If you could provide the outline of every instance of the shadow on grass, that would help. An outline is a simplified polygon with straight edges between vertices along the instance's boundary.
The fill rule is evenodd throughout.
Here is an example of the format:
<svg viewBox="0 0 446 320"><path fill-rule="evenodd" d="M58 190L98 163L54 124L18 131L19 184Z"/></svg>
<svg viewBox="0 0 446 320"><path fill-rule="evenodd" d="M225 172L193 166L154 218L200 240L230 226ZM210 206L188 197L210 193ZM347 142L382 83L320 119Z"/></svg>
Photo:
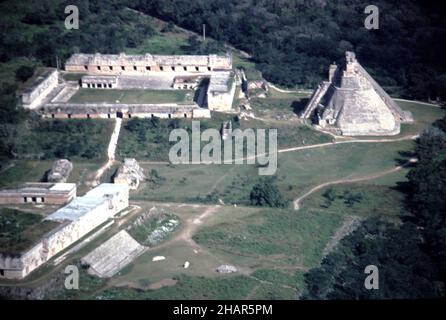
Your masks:
<svg viewBox="0 0 446 320"><path fill-rule="evenodd" d="M308 104L309 98L302 98L304 99L293 101L292 105L291 103L291 108L292 108L294 113L299 116L303 113L307 104Z"/></svg>

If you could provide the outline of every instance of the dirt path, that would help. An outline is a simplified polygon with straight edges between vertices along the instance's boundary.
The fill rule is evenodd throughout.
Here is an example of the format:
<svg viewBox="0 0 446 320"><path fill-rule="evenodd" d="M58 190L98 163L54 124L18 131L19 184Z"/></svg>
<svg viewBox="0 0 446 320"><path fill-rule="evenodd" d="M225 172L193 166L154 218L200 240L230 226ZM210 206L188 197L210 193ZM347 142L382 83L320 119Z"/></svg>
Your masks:
<svg viewBox="0 0 446 320"><path fill-rule="evenodd" d="M215 205L213 206L208 206L202 214L195 218L191 218L184 221L184 226L182 230L175 236L171 240L166 242L165 244L170 243L177 241L182 241L187 243L199 251L204 251L192 238L193 234L202 223L211 216L216 213L221 206L219 205Z"/></svg>
<svg viewBox="0 0 446 320"><path fill-rule="evenodd" d="M301 90L303 89L291 90L283 89L279 88L273 84L269 82L267 82L267 85L277 91L283 93L299 93L311 95L312 91L313 90Z"/></svg>
<svg viewBox="0 0 446 320"><path fill-rule="evenodd" d="M325 187L332 185L342 184L347 183L351 183L375 179L396 172L413 163L417 162L417 159L412 158L402 165L396 167L391 169L372 174L363 177L357 178L347 179L343 179L326 182L318 185L314 187L300 197L294 200L293 205L295 211L300 210L300 203L306 198L315 192Z"/></svg>
<svg viewBox="0 0 446 320"><path fill-rule="evenodd" d="M121 129L122 119L120 118L116 118L115 127L112 133L107 151L108 160L107 161L103 166L96 171L92 185L95 186L99 184L100 183L100 179L105 172L107 170L114 164L115 160L115 154L120 131Z"/></svg>
<svg viewBox="0 0 446 320"><path fill-rule="evenodd" d="M431 103L424 102L415 100L409 100L405 99L393 98L393 100L398 101L414 103L430 106L439 108L443 108L441 107L443 106L435 104Z"/></svg>
<svg viewBox="0 0 446 320"><path fill-rule="evenodd" d="M326 147L344 144L361 143L379 143L394 142L410 140L415 140L420 135L411 135L409 136L405 136L398 138L393 139L389 138L379 139L356 139L341 141L334 142L330 142L318 144L303 146L280 149L276 152L281 153L285 153L298 151L303 150L313 149ZM262 154L257 154L253 156L240 158L233 160L242 161L254 159L258 157L267 155L267 152Z"/></svg>
<svg viewBox="0 0 446 320"><path fill-rule="evenodd" d="M214 184L210 189L210 191L206 194L211 194L217 187L227 176L229 173L233 171L234 167L233 165L229 170L224 173Z"/></svg>

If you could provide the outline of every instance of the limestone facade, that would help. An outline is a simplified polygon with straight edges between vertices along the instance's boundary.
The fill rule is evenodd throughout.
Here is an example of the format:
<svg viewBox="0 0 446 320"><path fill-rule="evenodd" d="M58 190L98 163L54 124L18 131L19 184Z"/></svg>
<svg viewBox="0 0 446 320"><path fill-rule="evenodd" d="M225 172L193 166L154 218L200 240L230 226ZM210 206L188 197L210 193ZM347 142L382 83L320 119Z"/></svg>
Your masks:
<svg viewBox="0 0 446 320"><path fill-rule="evenodd" d="M127 186L104 183L93 189L83 196L76 198L68 204L47 217L45 220L60 222L60 225L46 234L35 244L29 249L18 256L11 256L0 254L0 278L17 279L21 279L25 277L34 270L102 224L128 206L128 200L129 192Z"/></svg>
<svg viewBox="0 0 446 320"><path fill-rule="evenodd" d="M109 89L114 89L118 87L118 77L116 76L83 76L81 79L81 87L84 88Z"/></svg>
<svg viewBox="0 0 446 320"><path fill-rule="evenodd" d="M210 78L210 81L207 92L207 97L208 109L216 111L228 111L232 109L232 105L234 98L236 87L236 83L235 78L233 73L229 71L222 71L220 72L214 72Z"/></svg>
<svg viewBox="0 0 446 320"><path fill-rule="evenodd" d="M149 54L141 55L128 55L124 53L118 54L80 54L74 54L65 62L65 70L69 72L110 75L148 75L153 73L198 74L209 74L214 70L228 70L232 69L232 57L229 55L224 56L212 55L153 55Z"/></svg>

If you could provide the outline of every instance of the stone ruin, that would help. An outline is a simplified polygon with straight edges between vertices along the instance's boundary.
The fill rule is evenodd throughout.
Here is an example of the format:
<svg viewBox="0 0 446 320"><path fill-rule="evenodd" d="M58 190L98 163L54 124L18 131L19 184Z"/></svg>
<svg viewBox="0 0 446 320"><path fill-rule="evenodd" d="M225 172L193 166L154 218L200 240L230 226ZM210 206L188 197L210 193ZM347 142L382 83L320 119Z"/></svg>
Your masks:
<svg viewBox="0 0 446 320"><path fill-rule="evenodd" d="M136 159L130 158L126 158L123 164L119 167L114 176L114 184L123 184L128 185L131 190L136 190L139 186L140 182L146 178L143 169L139 165Z"/></svg>
<svg viewBox="0 0 446 320"><path fill-rule="evenodd" d="M72 164L69 160L65 159L59 159L54 162L52 168L48 173L46 178L47 182L65 183L67 181L70 174L73 168Z"/></svg>
<svg viewBox="0 0 446 320"><path fill-rule="evenodd" d="M223 140L225 140L231 137L232 137L232 123L229 119L229 121L224 121L221 126L221 136Z"/></svg>
<svg viewBox="0 0 446 320"><path fill-rule="evenodd" d="M234 273L238 271L236 267L231 265L220 265L216 270L216 272L221 273Z"/></svg>
<svg viewBox="0 0 446 320"><path fill-rule="evenodd" d="M145 247L141 245L130 236L125 230L121 230L121 231L105 242L87 255L81 259L81 264L86 267L88 267L88 273L103 278L108 278L113 276L116 274L145 251Z"/></svg>
<svg viewBox="0 0 446 320"><path fill-rule="evenodd" d="M400 124L414 122L411 113L402 110L358 62L353 52L346 52L346 61L344 66L332 64L329 69L329 79L321 83L314 92L300 118L309 119L318 127L337 134L351 136L378 135L397 135L400 131Z"/></svg>

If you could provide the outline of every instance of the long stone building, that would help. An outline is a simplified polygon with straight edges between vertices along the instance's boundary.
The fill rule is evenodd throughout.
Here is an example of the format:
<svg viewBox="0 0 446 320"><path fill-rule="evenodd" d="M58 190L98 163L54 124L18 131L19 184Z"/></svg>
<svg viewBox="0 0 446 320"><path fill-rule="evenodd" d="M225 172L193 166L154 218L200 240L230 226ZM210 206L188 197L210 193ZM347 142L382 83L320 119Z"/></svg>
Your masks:
<svg viewBox="0 0 446 320"><path fill-rule="evenodd" d="M121 185L105 183L91 190L82 197L78 197L73 200L67 205L56 211L44 219L43 223L55 225L53 229L46 233L36 242L31 247L27 248L20 252L9 252L4 248L0 248L0 278L15 279L21 279L62 251L117 214L128 206L129 188L125 185Z"/></svg>
<svg viewBox="0 0 446 320"><path fill-rule="evenodd" d="M33 109L37 107L42 103L44 98L58 85L58 73L57 69L51 68L39 68L35 73L25 84L25 88L21 91L21 97L22 103L24 107L29 109Z"/></svg>
<svg viewBox="0 0 446 320"><path fill-rule="evenodd" d="M154 73L194 74L209 74L215 70L232 70L232 59L230 55L223 56L213 55L155 55L147 54L143 55L111 54L80 54L74 54L65 62L65 70L69 72L85 73L103 75L148 75Z"/></svg>
<svg viewBox="0 0 446 320"><path fill-rule="evenodd" d="M72 183L33 183L29 182L20 187L13 189L0 190L0 204L64 204L76 197L76 184Z"/></svg>
<svg viewBox="0 0 446 320"><path fill-rule="evenodd" d="M134 104L112 103L47 103L43 109L44 110L43 117L48 118L109 118L151 118L155 117L160 118L210 118L211 116L208 109L198 107L196 104L178 104L174 103L154 104Z"/></svg>
<svg viewBox="0 0 446 320"><path fill-rule="evenodd" d="M314 92L301 116L305 119L310 119L319 127L337 134L352 136L371 135L397 135L400 131L400 124L414 121L410 112L403 111L358 62L353 52L346 52L346 61L344 66L331 65L329 69L329 79L321 83Z"/></svg>

